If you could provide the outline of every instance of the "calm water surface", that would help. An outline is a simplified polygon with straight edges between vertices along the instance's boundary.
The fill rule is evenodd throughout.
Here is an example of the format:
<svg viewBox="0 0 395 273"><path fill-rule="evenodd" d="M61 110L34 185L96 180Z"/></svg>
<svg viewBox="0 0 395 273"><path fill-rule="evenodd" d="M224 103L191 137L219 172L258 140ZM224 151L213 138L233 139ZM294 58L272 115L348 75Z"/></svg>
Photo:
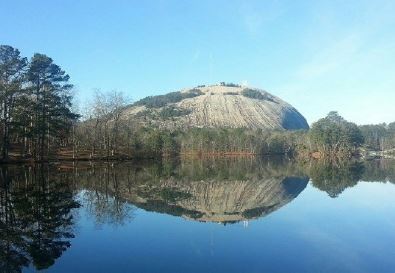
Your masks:
<svg viewBox="0 0 395 273"><path fill-rule="evenodd" d="M218 159L214 160L191 160L178 162L134 163L69 163L29 166L0 166L0 272L107 272L322 272L395 272L395 162L388 160L361 162L339 162L332 164L323 162L297 163L285 159L267 160L245 159Z"/></svg>

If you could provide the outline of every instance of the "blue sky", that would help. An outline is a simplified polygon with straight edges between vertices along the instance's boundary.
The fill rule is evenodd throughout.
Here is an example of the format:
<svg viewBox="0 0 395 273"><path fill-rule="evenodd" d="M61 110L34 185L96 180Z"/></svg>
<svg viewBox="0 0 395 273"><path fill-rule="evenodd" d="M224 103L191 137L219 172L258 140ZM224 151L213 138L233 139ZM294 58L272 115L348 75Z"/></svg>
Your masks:
<svg viewBox="0 0 395 273"><path fill-rule="evenodd" d="M211 0L188 1L66 0L0 0L0 15L1 21L0 44L8 44L20 49L23 55L30 57L35 52L46 53L68 72L76 89L81 104L90 99L95 89L121 91L134 100L150 95L161 94L186 87L221 82L246 83L251 86L262 88L280 97L295 106L311 123L335 109L346 118L359 124L395 121L395 0L367 1L363 0L293 1L266 0L254 1Z"/></svg>

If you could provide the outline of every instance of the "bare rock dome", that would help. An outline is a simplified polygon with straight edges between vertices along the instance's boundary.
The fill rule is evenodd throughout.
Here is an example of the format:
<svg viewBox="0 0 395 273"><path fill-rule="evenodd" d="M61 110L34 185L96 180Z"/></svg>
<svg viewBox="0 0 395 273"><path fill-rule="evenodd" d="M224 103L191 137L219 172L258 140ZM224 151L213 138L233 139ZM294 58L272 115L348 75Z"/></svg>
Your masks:
<svg viewBox="0 0 395 273"><path fill-rule="evenodd" d="M123 113L123 118L132 118L143 124L169 129L197 127L202 128L239 128L262 129L283 129L292 130L309 128L305 118L293 107L279 98L263 90L254 88L244 87L233 84L218 84L220 85L200 86L194 88L166 94L166 95L147 97L126 108Z"/></svg>

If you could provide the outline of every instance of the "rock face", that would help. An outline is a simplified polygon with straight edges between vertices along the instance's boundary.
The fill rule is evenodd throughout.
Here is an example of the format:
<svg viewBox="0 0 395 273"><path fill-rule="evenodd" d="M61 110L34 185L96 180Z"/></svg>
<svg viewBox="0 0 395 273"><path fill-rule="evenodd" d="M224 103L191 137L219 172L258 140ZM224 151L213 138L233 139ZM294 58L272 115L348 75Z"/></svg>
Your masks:
<svg viewBox="0 0 395 273"><path fill-rule="evenodd" d="M191 220L203 222L213 222L225 224L251 220L264 217L278 210L292 201L305 189L309 181L308 177L290 176L286 177L257 177L245 180L226 180L210 179L202 180L178 179L171 177L155 181L136 182L138 181L117 180L117 189L111 188L112 182L106 185L110 187L104 190L99 188L82 188L86 190L90 190L94 197L99 192L111 197L115 196L126 202L144 210L176 216ZM98 186L92 182L92 186ZM96 183L102 185L106 183Z"/></svg>
<svg viewBox="0 0 395 273"><path fill-rule="evenodd" d="M123 118L127 119L132 118L142 124L171 129L176 128L202 127L207 128L230 128L273 129L307 129L309 126L304 117L293 107L289 104L263 90L235 85L219 84L221 85L202 86L171 93L161 96L147 97L126 108L123 113Z"/></svg>
<svg viewBox="0 0 395 273"><path fill-rule="evenodd" d="M86 173L88 183L80 185L81 189L93 193L92 197L96 198L98 192L117 198L144 210L167 214L192 220L204 222L214 222L226 224L256 219L267 215L281 208L296 198L305 188L309 180L294 163L286 161L275 163L275 161L253 161L246 159L210 159L206 160L183 160L178 163L172 163L144 164L136 167L135 164L123 163L111 171L100 165L96 167L94 173L90 171Z"/></svg>
<svg viewBox="0 0 395 273"><path fill-rule="evenodd" d="M300 194L305 188L308 182L308 178L302 177L286 177L282 178L270 178L247 180L240 180L220 181L216 180L196 181L187 181L163 180L155 187L141 194L128 199L137 206L149 210L175 215L194 220L205 222L231 223L259 218L267 215L277 210L290 202ZM168 198L163 198L163 192L167 192L165 196L172 196L171 200Z"/></svg>

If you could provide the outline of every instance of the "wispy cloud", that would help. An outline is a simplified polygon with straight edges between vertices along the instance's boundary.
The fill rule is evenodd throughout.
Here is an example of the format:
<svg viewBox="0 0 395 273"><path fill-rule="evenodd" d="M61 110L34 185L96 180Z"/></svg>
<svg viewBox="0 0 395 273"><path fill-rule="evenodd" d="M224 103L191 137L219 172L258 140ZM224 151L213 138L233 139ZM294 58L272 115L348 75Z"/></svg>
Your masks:
<svg viewBox="0 0 395 273"><path fill-rule="evenodd" d="M250 2L244 2L240 8L240 14L244 27L249 35L255 36L262 32L269 22L273 21L279 17L284 11L279 1L259 1L254 4Z"/></svg>
<svg viewBox="0 0 395 273"><path fill-rule="evenodd" d="M315 54L313 54L309 60L305 63L301 65L299 69L296 72L297 79L303 81L315 79L326 75L329 73L336 71L349 63L354 58L361 46L361 40L359 35L353 33L349 35L322 49Z"/></svg>
<svg viewBox="0 0 395 273"><path fill-rule="evenodd" d="M247 31L252 35L256 35L262 27L263 23L263 20L262 15L255 13L251 12L244 15L244 21Z"/></svg>
<svg viewBox="0 0 395 273"><path fill-rule="evenodd" d="M200 56L201 53L199 49L196 49L192 56L191 61L193 63L199 60Z"/></svg>
<svg viewBox="0 0 395 273"><path fill-rule="evenodd" d="M212 52L210 52L209 55L209 63L208 61L209 67L208 67L209 69L210 80L211 82L214 76L214 57Z"/></svg>
<svg viewBox="0 0 395 273"><path fill-rule="evenodd" d="M352 14L348 19L342 11L323 9L314 10L317 15L316 25L311 25L306 31L309 35L305 35L301 41L302 47L298 59L284 83L276 88L284 99L294 102L295 107L300 108L310 122L317 120L331 110L337 110L348 119L360 124L369 123L390 122L395 120L395 112L387 110L392 108L391 103L395 98L394 89L395 85L395 31L394 33L395 21L393 15L395 11L395 2L380 1L381 5L365 3L359 7L358 16ZM365 115L361 109L371 109L369 116ZM391 31L394 35L390 35Z"/></svg>

